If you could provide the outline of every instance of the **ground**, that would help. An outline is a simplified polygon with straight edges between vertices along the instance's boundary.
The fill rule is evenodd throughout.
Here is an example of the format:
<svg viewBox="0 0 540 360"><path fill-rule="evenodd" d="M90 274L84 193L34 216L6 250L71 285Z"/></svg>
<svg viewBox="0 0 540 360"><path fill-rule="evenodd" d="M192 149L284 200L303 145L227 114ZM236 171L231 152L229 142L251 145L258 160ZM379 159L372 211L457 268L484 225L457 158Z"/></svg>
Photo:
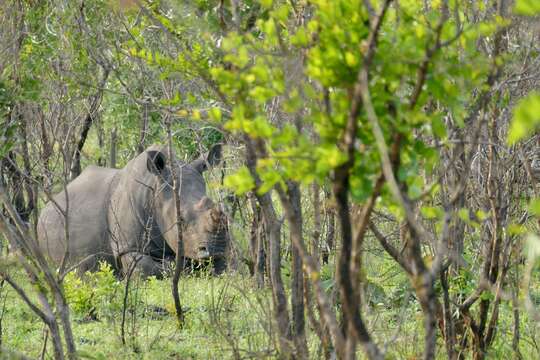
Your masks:
<svg viewBox="0 0 540 360"><path fill-rule="evenodd" d="M66 293L72 309L73 329L78 350L82 358L95 359L211 359L234 358L276 358L276 337L270 322L271 294L268 289L257 289L252 278L239 272L229 272L217 277L201 273L183 277L180 281L180 295L186 314L182 329L177 324L171 293L170 279L133 280L130 286L124 325L125 346L122 340L122 319L126 281L119 281L106 267L99 272L89 275L83 280L71 274L65 280ZM397 269L387 269L378 274L378 282L370 275L366 292L367 303L362 311L379 344L387 345L389 359L413 359L422 354L422 317L414 298ZM4 302L2 314L2 346L38 359L43 347L44 325L5 283L0 298ZM502 358L511 353L511 334L512 321L510 308L503 307L499 341L493 348L490 358ZM535 347L536 328L531 328L524 322L522 331L524 359L533 359L537 353ZM314 335L310 330L308 338L311 358L320 358L322 354ZM48 343L46 358L52 358L52 349ZM332 281L329 277L324 284L332 291ZM284 280L288 283L287 268L284 268ZM446 358L442 350L437 357ZM359 358L363 358L363 353L359 350ZM19 282L25 278L20 273ZM444 344L439 340L441 351Z"/></svg>

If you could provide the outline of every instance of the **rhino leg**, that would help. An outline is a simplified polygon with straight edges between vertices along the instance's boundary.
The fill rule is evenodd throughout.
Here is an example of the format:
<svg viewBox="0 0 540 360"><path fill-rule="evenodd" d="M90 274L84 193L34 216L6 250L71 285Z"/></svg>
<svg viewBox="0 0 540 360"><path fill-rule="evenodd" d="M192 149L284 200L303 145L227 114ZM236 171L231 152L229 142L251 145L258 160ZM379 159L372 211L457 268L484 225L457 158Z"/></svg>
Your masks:
<svg viewBox="0 0 540 360"><path fill-rule="evenodd" d="M213 265L212 272L215 275L219 275L221 274L226 270L227 264L225 257L217 257L213 259L212 264Z"/></svg>
<svg viewBox="0 0 540 360"><path fill-rule="evenodd" d="M122 266L122 271L125 276L131 268L135 265L133 272L142 275L143 277L147 277L154 276L158 278L162 278L165 270L161 262L155 261L151 256L143 254L126 254L121 258Z"/></svg>

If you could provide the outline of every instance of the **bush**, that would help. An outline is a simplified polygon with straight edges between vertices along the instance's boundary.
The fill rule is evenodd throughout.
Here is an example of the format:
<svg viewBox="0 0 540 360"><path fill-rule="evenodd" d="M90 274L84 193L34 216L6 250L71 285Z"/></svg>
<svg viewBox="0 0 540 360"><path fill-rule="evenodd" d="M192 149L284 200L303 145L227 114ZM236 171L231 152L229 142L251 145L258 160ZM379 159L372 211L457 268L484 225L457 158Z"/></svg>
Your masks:
<svg viewBox="0 0 540 360"><path fill-rule="evenodd" d="M109 317L121 309L121 303L116 297L120 283L115 276L112 268L109 264L101 262L97 272L87 272L81 277L76 272L72 272L66 275L64 282L65 295L75 315L84 319L96 319L102 317Z"/></svg>

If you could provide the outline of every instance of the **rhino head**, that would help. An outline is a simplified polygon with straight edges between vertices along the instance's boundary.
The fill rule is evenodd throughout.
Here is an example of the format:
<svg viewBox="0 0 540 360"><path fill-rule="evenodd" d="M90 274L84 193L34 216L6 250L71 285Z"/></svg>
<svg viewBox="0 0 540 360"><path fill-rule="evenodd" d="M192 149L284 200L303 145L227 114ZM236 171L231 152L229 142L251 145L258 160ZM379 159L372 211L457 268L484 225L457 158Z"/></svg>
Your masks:
<svg viewBox="0 0 540 360"><path fill-rule="evenodd" d="M147 157L146 169L156 177L157 185L154 197L154 217L162 235L169 247L176 253L178 235L176 223L177 218L173 188L171 164L175 167L176 182L180 205L180 212L183 224L182 235L184 256L191 259L202 260L211 258L224 260L228 239L227 224L225 215L220 209L206 194L206 187L203 173L210 167L219 163L221 159L221 145L216 145L207 153L202 155L196 160L187 164L181 163L175 159L168 161L165 151L151 148L146 151Z"/></svg>

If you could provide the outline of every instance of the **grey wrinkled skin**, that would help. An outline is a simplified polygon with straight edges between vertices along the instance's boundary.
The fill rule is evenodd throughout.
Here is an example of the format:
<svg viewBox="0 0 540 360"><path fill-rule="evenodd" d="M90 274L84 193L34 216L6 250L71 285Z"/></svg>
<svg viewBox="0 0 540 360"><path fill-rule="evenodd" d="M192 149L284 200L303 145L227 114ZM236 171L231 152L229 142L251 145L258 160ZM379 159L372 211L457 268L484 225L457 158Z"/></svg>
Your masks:
<svg viewBox="0 0 540 360"><path fill-rule="evenodd" d="M154 145L129 162L123 169L113 169L94 166L89 166L75 179L67 185L68 205L64 190L53 197L54 201L49 202L42 211L38 223L38 245L58 266L67 253L67 264L83 272L96 269L99 261L109 262L119 273L126 274L132 266L145 276L161 276L163 269L163 262L174 258L178 239L172 182L172 172L168 165L165 148ZM174 159L180 198L180 206L183 223L183 239L184 257L199 260L213 259L214 272L219 273L225 269L225 258L228 240L225 216L206 194L206 186L202 174L208 167L219 163L221 155L221 146L215 146L209 153L188 164L184 164ZM58 206L65 212L67 207L68 231L68 242L65 235L65 218Z"/></svg>

